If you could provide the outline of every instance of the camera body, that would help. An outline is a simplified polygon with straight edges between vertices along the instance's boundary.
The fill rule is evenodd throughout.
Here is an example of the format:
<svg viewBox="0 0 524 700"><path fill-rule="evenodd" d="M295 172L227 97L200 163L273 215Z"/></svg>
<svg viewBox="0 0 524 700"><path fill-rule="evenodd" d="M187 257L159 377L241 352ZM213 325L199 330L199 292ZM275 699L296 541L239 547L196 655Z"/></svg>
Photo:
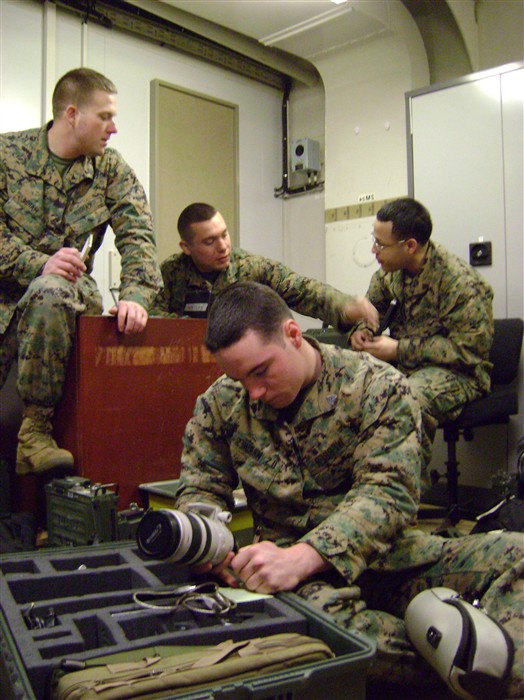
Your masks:
<svg viewBox="0 0 524 700"><path fill-rule="evenodd" d="M136 538L139 549L146 556L172 562L177 566L188 565L198 565L209 562L214 566L222 561L235 547L234 537L227 525L232 519L231 513L221 510L216 506L204 503L190 503L187 512L168 509L148 510L137 527Z"/></svg>

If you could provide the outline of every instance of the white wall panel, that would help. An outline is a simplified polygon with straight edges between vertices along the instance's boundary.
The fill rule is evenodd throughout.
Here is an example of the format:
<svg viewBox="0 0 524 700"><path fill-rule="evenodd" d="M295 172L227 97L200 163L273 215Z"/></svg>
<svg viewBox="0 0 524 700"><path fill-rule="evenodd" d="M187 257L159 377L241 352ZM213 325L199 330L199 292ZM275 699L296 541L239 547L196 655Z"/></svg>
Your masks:
<svg viewBox="0 0 524 700"><path fill-rule="evenodd" d="M23 3L12 0L1 0L0 5L0 132L14 131L29 128L40 122L41 116L42 75L41 65L43 48L42 41L43 11L37 3L27 2ZM30 41L25 37L31 37Z"/></svg>
<svg viewBox="0 0 524 700"><path fill-rule="evenodd" d="M430 209L434 227L432 237L465 260L469 260L469 244L482 238L493 243L493 266L477 268L494 289L494 311L497 316L506 316L506 253L505 246L503 161L499 75L489 78L434 91L411 99L413 164L413 195Z"/></svg>
<svg viewBox="0 0 524 700"><path fill-rule="evenodd" d="M373 229L373 216L360 219L330 223L326 225L326 260L327 278L332 285L347 293L352 294L364 295L368 289L371 277L378 269L378 265L374 256L371 251L371 239L370 235Z"/></svg>
<svg viewBox="0 0 524 700"><path fill-rule="evenodd" d="M493 245L493 265L476 268L494 288L494 316L499 317L524 317L523 278L523 128L524 70L516 64L466 77L462 80L415 92L408 96L411 118L411 133L410 192L429 208L434 222L433 237L462 258L469 260L469 244L482 238ZM524 435L524 378L522 370L519 382L520 414L511 419L509 427L501 426L477 430L472 444L461 441L458 446L462 483L486 486L496 471L516 468L516 443ZM446 458L440 436L436 444L432 466L441 467Z"/></svg>
<svg viewBox="0 0 524 700"><path fill-rule="evenodd" d="M501 80L504 168L505 205L507 240L507 274L509 282L508 287L508 316L518 316L524 318L524 208L523 204L524 176L524 69L501 74Z"/></svg>

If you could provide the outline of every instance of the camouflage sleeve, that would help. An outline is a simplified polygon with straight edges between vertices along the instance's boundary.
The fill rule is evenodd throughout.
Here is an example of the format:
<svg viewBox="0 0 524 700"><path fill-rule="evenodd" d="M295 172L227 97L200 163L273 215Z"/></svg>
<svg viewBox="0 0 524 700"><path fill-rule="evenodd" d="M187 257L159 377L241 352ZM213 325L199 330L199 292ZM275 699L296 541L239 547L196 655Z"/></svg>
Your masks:
<svg viewBox="0 0 524 700"><path fill-rule="evenodd" d="M111 217L110 222L115 235L115 244L121 256L121 278L120 297L128 301L135 301L148 310L162 284L162 279L157 259L153 230L152 216L144 190L133 171L117 153L113 152L114 156L111 175L108 179L108 188L106 194L106 201Z"/></svg>
<svg viewBox="0 0 524 700"><path fill-rule="evenodd" d="M183 270L184 266L179 263L179 255L175 254L162 262L161 267L161 272L163 280L163 288L157 295L151 309L151 315L158 316L178 318L184 316L184 297L187 287L187 280Z"/></svg>
<svg viewBox="0 0 524 700"><path fill-rule="evenodd" d="M249 278L271 287L284 299L289 307L298 313L314 318L319 318L335 327L343 320L343 309L347 303L353 300L352 296L346 294L325 283L303 276L293 271L282 263L259 256L250 256L250 269Z"/></svg>
<svg viewBox="0 0 524 700"><path fill-rule="evenodd" d="M197 399L193 415L186 428L183 438L183 448L181 462L180 486L176 506L184 510L190 502L202 501L216 505L223 509L232 511L234 506L233 493L238 484L238 477L233 467L230 452L230 442L227 423L223 420L214 404L215 397L219 395L222 402L227 403L234 388L218 379L214 386L219 382L221 388L214 392L208 391Z"/></svg>
<svg viewBox="0 0 524 700"><path fill-rule="evenodd" d="M384 282L384 274L379 270L374 273L371 279L368 291L365 295L377 309L382 317L385 313L393 296L390 290Z"/></svg>
<svg viewBox="0 0 524 700"><path fill-rule="evenodd" d="M167 297L165 286L157 295L151 305L149 312L150 316L177 318L181 317L181 314L175 313L170 311L169 305L169 301Z"/></svg>
<svg viewBox="0 0 524 700"><path fill-rule="evenodd" d="M391 293L388 290L383 283L383 273L379 270L372 275L367 293L366 294L367 299L375 306L379 314L380 321L382 320L387 310L392 297ZM368 327L366 323L362 321L353 326L349 334L349 338L357 330L362 330Z"/></svg>
<svg viewBox="0 0 524 700"><path fill-rule="evenodd" d="M400 337L397 352L397 359L400 365L408 370L430 365L470 371L483 360L487 360L493 337L492 289L476 275L463 282L449 276L441 286L436 301L439 310L431 309L431 320L436 317L440 323L436 332L421 333ZM423 319L419 317L416 321L420 324ZM426 327L430 328L429 320Z"/></svg>
<svg viewBox="0 0 524 700"><path fill-rule="evenodd" d="M419 501L421 465L420 440L420 411L407 382L394 370L387 368L388 377L381 371L372 374L366 381L367 386L361 396L361 413L363 418L353 456L353 484L341 502L325 520L301 539L312 546L349 582L353 582L362 572L388 553L401 533L415 521ZM392 382L393 371L396 378Z"/></svg>
<svg viewBox="0 0 524 700"><path fill-rule="evenodd" d="M3 142L5 137L0 134L0 278L12 278L21 286L27 286L38 274L43 265L47 262L49 255L36 250L20 238L14 235L8 228L5 207L8 198L7 189L7 178L6 165L3 155L7 149Z"/></svg>

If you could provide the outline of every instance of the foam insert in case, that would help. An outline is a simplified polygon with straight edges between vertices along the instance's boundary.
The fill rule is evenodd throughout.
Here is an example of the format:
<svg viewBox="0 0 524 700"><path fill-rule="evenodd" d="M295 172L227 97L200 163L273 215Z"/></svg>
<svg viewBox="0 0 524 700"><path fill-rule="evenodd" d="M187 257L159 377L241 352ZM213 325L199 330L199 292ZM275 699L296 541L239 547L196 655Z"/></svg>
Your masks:
<svg viewBox="0 0 524 700"><path fill-rule="evenodd" d="M282 632L297 632L320 638L328 644L336 655L333 659L203 691L175 695L179 698L262 698L269 700L286 689L289 700L325 698L325 682L329 683L329 699L346 698L349 685L355 700L365 697L365 671L374 651L368 640L350 634L333 624L328 617L320 613L293 594L284 594L238 603L236 611L229 619L198 615L182 609L170 614L137 607L132 594L137 590L170 588L189 581L187 569L177 569L171 563L145 559L134 543L124 542L83 547L50 549L0 556L0 684L3 700L42 700L46 698L50 675L63 659L85 660L100 656L158 645L215 644L230 638L235 641ZM264 695L258 695L258 688L264 688Z"/></svg>

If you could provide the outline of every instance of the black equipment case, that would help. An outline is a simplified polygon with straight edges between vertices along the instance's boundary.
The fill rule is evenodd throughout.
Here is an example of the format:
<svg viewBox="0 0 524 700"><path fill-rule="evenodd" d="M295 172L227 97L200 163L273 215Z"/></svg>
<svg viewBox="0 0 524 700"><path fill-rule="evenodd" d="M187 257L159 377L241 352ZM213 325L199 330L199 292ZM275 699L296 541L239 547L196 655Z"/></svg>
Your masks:
<svg viewBox="0 0 524 700"><path fill-rule="evenodd" d="M51 675L64 658L82 661L105 655L162 645L216 644L227 639L236 641L283 632L296 632L319 638L329 645L335 658L199 691L177 694L176 698L235 700L285 698L289 700L325 700L327 687L330 700L364 699L366 670L374 653L373 645L365 638L351 634L336 626L330 619L293 594L281 594L238 603L235 611L240 614L229 620L213 616L204 618L185 610L167 614L137 607L132 595L136 590L170 588L189 581L187 569L176 569L171 563L145 559L133 541L80 547L56 548L0 556L0 684L3 700L46 700Z"/></svg>

